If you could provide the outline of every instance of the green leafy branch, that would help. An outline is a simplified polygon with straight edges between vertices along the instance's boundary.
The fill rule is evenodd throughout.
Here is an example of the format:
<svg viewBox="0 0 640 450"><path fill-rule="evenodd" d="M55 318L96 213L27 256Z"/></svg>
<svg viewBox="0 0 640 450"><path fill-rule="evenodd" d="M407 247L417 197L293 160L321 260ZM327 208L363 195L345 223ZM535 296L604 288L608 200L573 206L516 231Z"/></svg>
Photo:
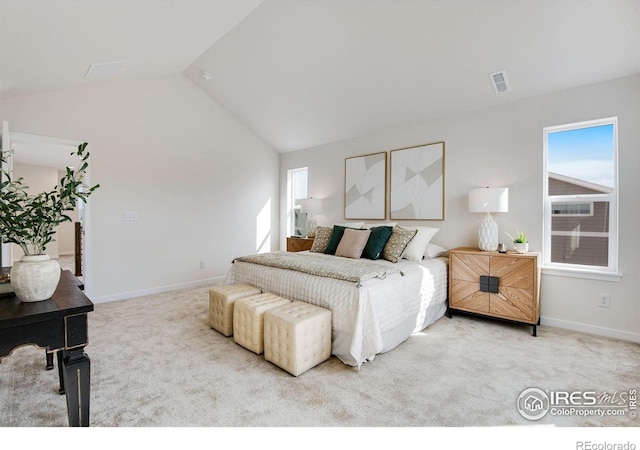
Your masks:
<svg viewBox="0 0 640 450"><path fill-rule="evenodd" d="M511 236L508 232L506 233L514 243L528 243L527 238L525 233L521 231L517 231L516 233L516 237Z"/></svg>
<svg viewBox="0 0 640 450"><path fill-rule="evenodd" d="M12 180L12 175L5 167L11 152L3 149L0 158L2 163L0 189L1 194L0 205L0 233L3 243L14 243L21 247L25 255L36 255L43 254L47 245L53 240L57 227L60 223L73 220L66 213L74 210L79 199L86 203L89 197L100 185L89 187L83 181L87 169L90 153L85 151L88 144L86 142L78 146L77 151L70 154L81 157L80 167L76 172L68 167L59 184L52 191L31 195L27 193L28 186L23 183L23 177Z"/></svg>

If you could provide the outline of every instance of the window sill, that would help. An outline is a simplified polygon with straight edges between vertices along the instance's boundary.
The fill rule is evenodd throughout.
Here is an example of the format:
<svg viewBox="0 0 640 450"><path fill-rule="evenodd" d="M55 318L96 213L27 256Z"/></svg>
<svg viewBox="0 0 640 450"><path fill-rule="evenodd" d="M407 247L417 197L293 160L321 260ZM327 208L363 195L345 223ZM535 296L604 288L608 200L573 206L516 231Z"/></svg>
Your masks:
<svg viewBox="0 0 640 450"><path fill-rule="evenodd" d="M603 281L618 282L623 277L622 273L614 272L607 272L586 270L563 268L546 266L541 268L541 273L544 275L578 278Z"/></svg>

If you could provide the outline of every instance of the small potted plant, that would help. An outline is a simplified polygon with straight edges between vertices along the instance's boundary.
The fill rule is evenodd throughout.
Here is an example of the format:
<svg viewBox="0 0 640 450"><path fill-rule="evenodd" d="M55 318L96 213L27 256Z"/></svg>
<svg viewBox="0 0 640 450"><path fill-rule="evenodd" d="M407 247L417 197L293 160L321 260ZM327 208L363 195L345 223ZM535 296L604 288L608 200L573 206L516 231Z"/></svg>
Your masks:
<svg viewBox="0 0 640 450"><path fill-rule="evenodd" d="M524 253L528 252L528 241L525 233L521 231L517 231L515 238L508 233L506 233L512 240L514 244L514 250L518 253Z"/></svg>
<svg viewBox="0 0 640 450"><path fill-rule="evenodd" d="M58 224L72 219L66 213L75 209L78 199L86 202L91 193L100 186L87 187L83 181L88 165L89 153L84 151L88 143L82 143L72 155L81 156L80 167L77 171L67 167L65 174L52 191L35 194L29 194L22 178L13 179L11 173L4 168L11 150L2 150L0 160L2 164L0 188L0 234L3 243L15 243L23 250L24 256L13 264L10 274L11 283L17 297L24 302L45 300L51 297L60 279L60 264L45 254L46 246L53 240Z"/></svg>

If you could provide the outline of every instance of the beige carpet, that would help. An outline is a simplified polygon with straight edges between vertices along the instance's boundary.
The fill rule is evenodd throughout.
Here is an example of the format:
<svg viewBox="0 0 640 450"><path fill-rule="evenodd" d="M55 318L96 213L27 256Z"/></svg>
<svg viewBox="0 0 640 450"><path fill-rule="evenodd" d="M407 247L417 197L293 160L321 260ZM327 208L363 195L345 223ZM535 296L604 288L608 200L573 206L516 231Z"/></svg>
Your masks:
<svg viewBox="0 0 640 450"><path fill-rule="evenodd" d="M356 370L333 358L296 378L224 337L208 327L208 289L193 289L98 305L90 316L90 343L86 350L92 364L91 425L95 427L470 427L552 425L563 427L639 427L640 418L620 417L547 416L533 423L520 415L516 407L517 398L524 389L534 387L546 390L621 392L640 388L640 345L543 326L536 337L530 336L530 327L464 316L444 317L425 330L410 337L404 344ZM0 363L0 425L7 427L65 427L67 425L65 396L57 395L57 370L44 371L44 351L24 346Z"/></svg>

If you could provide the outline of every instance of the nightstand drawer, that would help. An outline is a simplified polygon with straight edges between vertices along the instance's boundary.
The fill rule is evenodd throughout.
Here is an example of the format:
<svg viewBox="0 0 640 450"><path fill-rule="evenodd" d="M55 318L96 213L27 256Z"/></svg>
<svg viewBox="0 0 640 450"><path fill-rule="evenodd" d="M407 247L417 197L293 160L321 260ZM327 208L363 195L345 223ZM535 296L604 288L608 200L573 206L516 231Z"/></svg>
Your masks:
<svg viewBox="0 0 640 450"><path fill-rule="evenodd" d="M488 313L490 310L490 293L478 290L478 284L479 283L461 280L452 280L451 285L450 307L471 311L475 311Z"/></svg>
<svg viewBox="0 0 640 450"><path fill-rule="evenodd" d="M532 290L521 289L508 287L501 287L499 293L491 295L489 312L494 315L517 321L524 321L528 323L533 323L538 319L534 317L534 311L533 309L534 299Z"/></svg>
<svg viewBox="0 0 640 450"><path fill-rule="evenodd" d="M490 275L499 278L501 286L508 286L517 288L533 290L534 282L534 259L530 258L520 258L516 256L492 256L490 263Z"/></svg>

